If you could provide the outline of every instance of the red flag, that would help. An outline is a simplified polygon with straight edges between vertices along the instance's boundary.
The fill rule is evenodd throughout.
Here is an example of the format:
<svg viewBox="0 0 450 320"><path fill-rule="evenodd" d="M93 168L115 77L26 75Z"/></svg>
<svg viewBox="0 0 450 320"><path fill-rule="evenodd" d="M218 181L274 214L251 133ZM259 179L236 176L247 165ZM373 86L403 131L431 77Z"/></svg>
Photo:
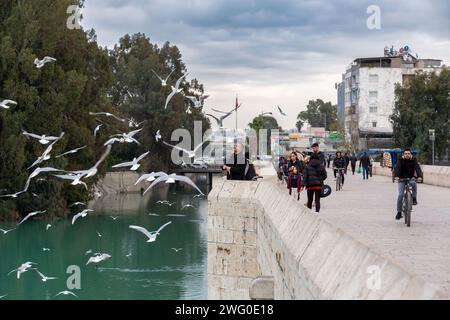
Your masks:
<svg viewBox="0 0 450 320"><path fill-rule="evenodd" d="M236 110L237 112L237 109L242 105L240 104L239 104L238 100L238 96L236 95L235 112Z"/></svg>

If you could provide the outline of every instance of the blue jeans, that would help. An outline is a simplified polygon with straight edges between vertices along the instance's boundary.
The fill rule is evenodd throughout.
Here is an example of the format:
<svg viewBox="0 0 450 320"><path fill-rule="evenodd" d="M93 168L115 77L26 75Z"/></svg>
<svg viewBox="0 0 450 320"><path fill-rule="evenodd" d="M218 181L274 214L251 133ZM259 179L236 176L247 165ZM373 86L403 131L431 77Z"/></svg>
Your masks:
<svg viewBox="0 0 450 320"><path fill-rule="evenodd" d="M404 195L406 184L406 182L399 182L398 185L398 191L397 208L397 212L401 212L402 210L402 206ZM413 199L416 199L417 197L417 184L415 180L411 180L410 182L411 188L412 186Z"/></svg>
<svg viewBox="0 0 450 320"><path fill-rule="evenodd" d="M363 179L368 179L369 177L369 166L362 166Z"/></svg>

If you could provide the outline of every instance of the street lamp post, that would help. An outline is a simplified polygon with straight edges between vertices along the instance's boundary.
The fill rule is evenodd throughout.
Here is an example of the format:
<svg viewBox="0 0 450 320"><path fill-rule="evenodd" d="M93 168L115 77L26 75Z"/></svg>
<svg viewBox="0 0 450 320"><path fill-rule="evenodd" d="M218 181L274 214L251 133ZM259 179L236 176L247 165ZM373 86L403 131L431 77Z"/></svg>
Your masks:
<svg viewBox="0 0 450 320"><path fill-rule="evenodd" d="M434 167L435 163L435 129L430 129L429 132L429 138L432 143L432 164Z"/></svg>

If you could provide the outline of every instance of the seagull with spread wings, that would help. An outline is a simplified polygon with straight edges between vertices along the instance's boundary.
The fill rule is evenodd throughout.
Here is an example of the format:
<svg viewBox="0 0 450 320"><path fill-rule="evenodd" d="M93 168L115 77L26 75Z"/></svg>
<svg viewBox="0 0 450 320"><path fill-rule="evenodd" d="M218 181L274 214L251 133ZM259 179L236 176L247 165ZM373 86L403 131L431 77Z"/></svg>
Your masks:
<svg viewBox="0 0 450 320"><path fill-rule="evenodd" d="M46 145L52 141L55 141L60 139L60 137L51 136L43 135L39 135L31 133L29 133L23 129L22 134L25 135L25 136L33 138L38 139L39 143Z"/></svg>
<svg viewBox="0 0 450 320"><path fill-rule="evenodd" d="M80 147L66 152L55 157L55 158L59 158L66 155L71 154L77 153L77 152L86 148L88 146L86 145L81 147Z"/></svg>
<svg viewBox="0 0 450 320"><path fill-rule="evenodd" d="M168 105L171 100L175 95L175 94L183 92L181 91L183 90L179 88L183 79L189 74L184 74L186 75L181 76L177 81L175 85L175 87L171 86L172 91L168 96L166 100L165 107L166 110L168 106Z"/></svg>
<svg viewBox="0 0 450 320"><path fill-rule="evenodd" d="M194 148L194 150L187 150L178 146L170 145L172 144L166 143L164 140L163 143L167 146L171 147L174 149L181 151L186 154L187 154L189 158L194 158L196 154L196 153L203 145L205 143L211 140L209 139L211 138L207 138Z"/></svg>
<svg viewBox="0 0 450 320"><path fill-rule="evenodd" d="M27 168L29 169L41 163L50 159L51 158L50 153L52 151L54 144L55 144L63 137L65 133L63 132L62 132L59 138L51 143L40 157L29 167Z"/></svg>
<svg viewBox="0 0 450 320"><path fill-rule="evenodd" d="M4 109L9 109L11 105L12 106L16 106L17 104L17 102L12 100L6 99L5 99L0 102L0 107Z"/></svg>
<svg viewBox="0 0 450 320"><path fill-rule="evenodd" d="M233 112L233 111L226 113L220 117L219 118L211 114L207 113L205 114L208 116L212 117L217 123L220 128L223 128L223 121L230 116Z"/></svg>
<svg viewBox="0 0 450 320"><path fill-rule="evenodd" d="M141 182L145 180L145 181L152 182L157 178L161 176L167 175L167 173L163 172L151 172L153 173L145 174L139 177L135 184L136 185Z"/></svg>
<svg viewBox="0 0 450 320"><path fill-rule="evenodd" d="M47 211L45 210L43 211L37 211L29 213L20 221L18 225L20 225L26 221L30 218L37 215L41 213L45 213Z"/></svg>
<svg viewBox="0 0 450 320"><path fill-rule="evenodd" d="M172 70L168 76L164 79L157 74L152 68L151 70L161 82L161 86L163 87L167 86L167 82L170 77L175 70Z"/></svg>
<svg viewBox="0 0 450 320"><path fill-rule="evenodd" d="M136 230L142 233L146 236L148 237L147 243L156 241L157 236L161 234L160 233L164 228L172 223L172 221L170 221L160 227L159 229L155 231L151 231L151 232L144 228L139 226L131 225L128 228Z"/></svg>
<svg viewBox="0 0 450 320"><path fill-rule="evenodd" d="M185 183L191 186L197 190L200 194L204 194L203 193L193 181L189 178L185 176L175 175L177 174L170 174L172 175L162 176L153 181L151 185L145 190L143 194L144 194L154 187L156 185L161 182L166 181L164 182L168 184L172 184L177 181Z"/></svg>
<svg viewBox="0 0 450 320"><path fill-rule="evenodd" d="M88 214L89 212L93 212L95 210L90 209L86 209L82 211L73 216L72 221L72 226L76 221L77 219L81 217L81 218L85 218Z"/></svg>
<svg viewBox="0 0 450 320"><path fill-rule="evenodd" d="M209 96L210 95L206 95L204 96L197 97L195 96L186 96L184 97L188 99L193 103L194 107L194 108L198 109L204 106L204 102Z"/></svg>
<svg viewBox="0 0 450 320"><path fill-rule="evenodd" d="M286 116L288 115L284 112L283 111L277 104L277 107L281 115Z"/></svg>
<svg viewBox="0 0 450 320"><path fill-rule="evenodd" d="M89 115L95 116L102 115L109 117L112 117L121 122L125 122L126 120L127 119L123 119L118 117L111 113L107 112L99 112L95 113L93 112L89 112Z"/></svg>
<svg viewBox="0 0 450 320"><path fill-rule="evenodd" d="M34 61L35 66L39 69L43 67L44 65L48 63L55 62L56 60L55 58L47 56L46 56L41 60L40 61L37 57Z"/></svg>
<svg viewBox="0 0 450 320"><path fill-rule="evenodd" d="M150 153L149 151L141 155L137 158L135 158L130 162L126 162L111 166L113 167L111 168L116 168L131 167L130 170L132 171L136 171L140 166L139 162L149 154Z"/></svg>

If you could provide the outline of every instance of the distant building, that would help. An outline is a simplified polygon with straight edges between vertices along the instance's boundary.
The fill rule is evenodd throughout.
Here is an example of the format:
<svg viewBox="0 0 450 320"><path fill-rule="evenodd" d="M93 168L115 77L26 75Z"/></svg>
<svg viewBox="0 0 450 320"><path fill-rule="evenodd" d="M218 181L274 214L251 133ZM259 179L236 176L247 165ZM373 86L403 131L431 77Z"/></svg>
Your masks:
<svg viewBox="0 0 450 320"><path fill-rule="evenodd" d="M405 85L418 71L432 72L441 70L442 60L430 59L419 59L411 54L408 47L401 48L399 52L386 48L384 57L364 58L359 58L353 61L342 76L342 82L336 85L338 97L338 119L345 128L346 142L351 142L355 149L360 150L371 148L393 148L393 130L390 120L393 110L395 99L395 84Z"/></svg>

